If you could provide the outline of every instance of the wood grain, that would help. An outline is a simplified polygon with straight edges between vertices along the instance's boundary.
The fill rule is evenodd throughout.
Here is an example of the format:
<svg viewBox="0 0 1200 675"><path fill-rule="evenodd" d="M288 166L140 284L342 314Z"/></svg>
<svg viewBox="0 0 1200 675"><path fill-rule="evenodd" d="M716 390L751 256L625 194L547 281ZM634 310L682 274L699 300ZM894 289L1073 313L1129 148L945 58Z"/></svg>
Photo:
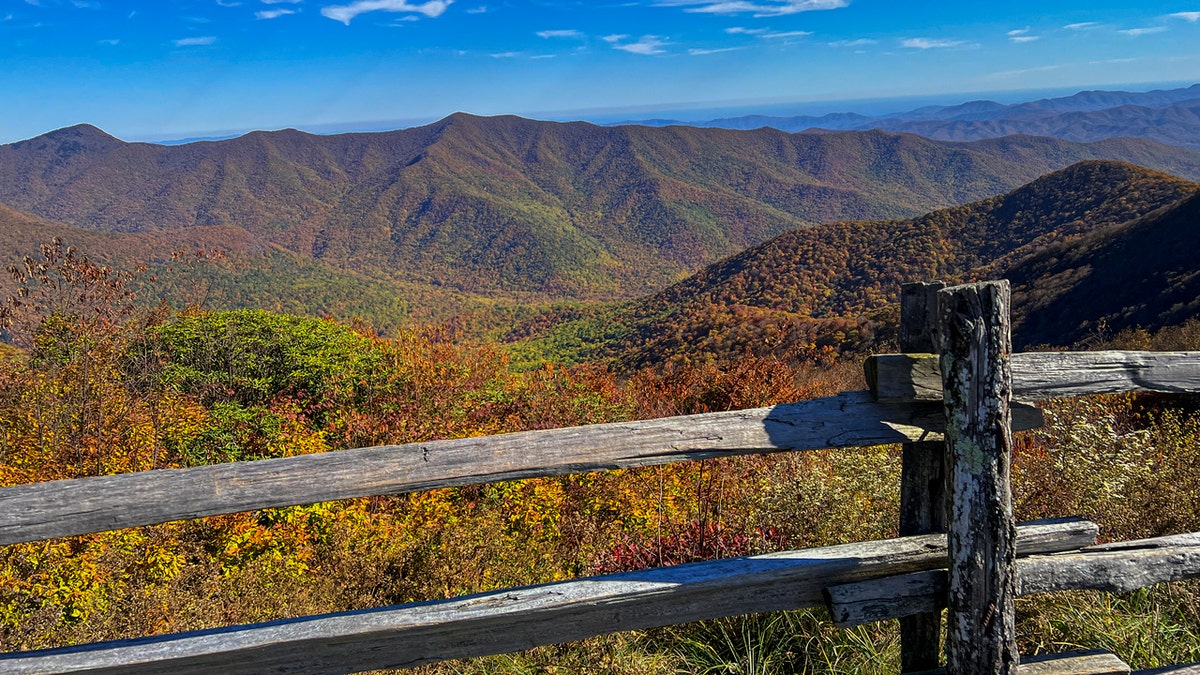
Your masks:
<svg viewBox="0 0 1200 675"><path fill-rule="evenodd" d="M1191 664L1182 664L1158 668L1135 671L1133 675L1200 675L1200 663L1193 663Z"/></svg>
<svg viewBox="0 0 1200 675"><path fill-rule="evenodd" d="M1159 583L1200 577L1200 532L1089 547L1076 552L1018 558L1016 591L1020 597L1039 593L1089 589L1124 593ZM836 625L842 628L929 611L938 611L945 607L946 577L944 570L937 570L827 588L830 613Z"/></svg>
<svg viewBox="0 0 1200 675"><path fill-rule="evenodd" d="M1096 352L1038 352L1013 354L1010 359L1013 381L1013 397L1022 400L1037 400L1084 395L1141 391L1167 393L1200 393L1200 352L1166 352L1100 351ZM938 357L933 354L882 354L869 357L864 366L873 396L880 402L918 401L941 401L942 393Z"/></svg>
<svg viewBox="0 0 1200 675"><path fill-rule="evenodd" d="M1010 291L1007 281L963 285L940 290L937 338L946 422L947 491L948 501L947 670L953 675L1012 675L1019 662L1015 624L1015 537L1011 498L1011 437L1010 424L1011 374L1007 360L1011 351L1009 315Z"/></svg>
<svg viewBox="0 0 1200 675"><path fill-rule="evenodd" d="M31 484L0 489L0 545L118 529L214 515L351 498L525 478L654 465L747 454L886 444L940 438L945 420L940 406L933 404L879 404L864 391L766 408L403 445L374 447L284 458ZM1019 429L1041 426L1041 411L1028 406L1015 421Z"/></svg>
<svg viewBox="0 0 1200 675"><path fill-rule="evenodd" d="M822 589L831 585L933 568L946 563L946 535L919 536L705 562L487 593L448 600L188 633L51 650L0 655L0 672L10 675L41 673L71 673L151 675L286 673L290 675L332 675L372 669L411 667L443 660L511 652L610 633L748 613L818 606L823 602ZM1084 521L1032 523L1018 528L1018 546L1027 551L1067 550L1076 546L1082 537L1094 536L1095 525Z"/></svg>
<svg viewBox="0 0 1200 675"><path fill-rule="evenodd" d="M1116 656L1106 652L1096 651L1086 651L1028 657L1022 657L1022 664L1016 669L1017 675L1126 675L1130 673L1130 667ZM941 668L912 674L913 675L945 675L946 670Z"/></svg>
<svg viewBox="0 0 1200 675"><path fill-rule="evenodd" d="M942 442L903 443L900 495L899 534L904 536L945 532L945 448ZM899 345L904 352L930 352L934 350L934 335L937 317L937 292L946 287L942 282L905 284L901 290L901 310ZM909 672L936 668L940 661L942 628L940 611L903 617L900 621L901 653L901 672ZM871 360L866 360L868 381L879 376L870 371Z"/></svg>

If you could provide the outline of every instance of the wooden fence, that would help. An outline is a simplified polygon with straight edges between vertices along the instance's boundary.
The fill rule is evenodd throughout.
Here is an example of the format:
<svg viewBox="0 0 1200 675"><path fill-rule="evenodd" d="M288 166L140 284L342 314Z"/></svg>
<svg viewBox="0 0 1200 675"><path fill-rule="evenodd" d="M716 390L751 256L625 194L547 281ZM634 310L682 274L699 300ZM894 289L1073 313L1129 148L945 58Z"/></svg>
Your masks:
<svg viewBox="0 0 1200 675"><path fill-rule="evenodd" d="M904 672L921 672L939 667L942 608L947 607L947 673L1129 673L1130 669L1110 654L1090 653L1021 660L1016 651L1013 599L1018 595L1080 589L1127 591L1151 584L1200 576L1200 532L1096 547L1097 525L1073 518L1014 525L1009 484L1011 431L1038 427L1042 413L1024 400L1127 391L1200 392L1200 353L1095 352L1010 354L1007 281L948 287L937 284L908 284L902 294L901 354L870 357L866 365L871 391L757 409L355 450L268 460L51 482L0 489L0 545L103 531L234 512L454 486L749 454L903 443L900 538L695 563L479 594L446 600L47 650L0 654L0 673L213 673L348 673L516 651L611 633L749 613L826 606L839 627L900 617ZM1200 666L1178 666L1153 672L1200 673Z"/></svg>

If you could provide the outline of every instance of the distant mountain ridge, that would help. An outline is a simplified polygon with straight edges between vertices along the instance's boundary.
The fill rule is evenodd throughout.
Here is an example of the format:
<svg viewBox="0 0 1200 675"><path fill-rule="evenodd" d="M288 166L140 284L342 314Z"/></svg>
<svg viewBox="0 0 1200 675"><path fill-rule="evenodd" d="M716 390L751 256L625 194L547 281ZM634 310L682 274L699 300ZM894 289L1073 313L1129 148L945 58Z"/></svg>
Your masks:
<svg viewBox="0 0 1200 675"><path fill-rule="evenodd" d="M1194 256L1193 240L1200 236L1200 222L1195 220L1200 185L1124 163L1091 160L1054 172L1006 194L905 220L833 223L790 232L712 265L679 284L595 318L568 322L533 339L577 354L578 359L610 358L630 369L677 359L691 362L735 358L741 354L792 354L812 348L858 349L871 344L880 331L894 325L895 300L902 282L1012 277L1019 306L1014 312L1014 344L1020 348L1036 343L1071 344L1102 316L1114 331L1134 323L1177 320L1197 307L1195 278L1200 278L1200 260ZM1175 235L1149 235L1154 223L1174 222ZM1119 262L1129 248L1139 253L1122 268ZM1179 288L1173 295L1159 293L1173 284ZM1106 260L1103 272L1092 269Z"/></svg>
<svg viewBox="0 0 1200 675"><path fill-rule="evenodd" d="M653 120L640 123L662 126L672 124L749 130L766 126L790 132L817 130L841 131L877 129L895 132L913 133L937 140L971 141L1017 134L1047 136L1081 142L1123 137L1145 138L1172 145L1200 150L1200 83L1184 88L1146 92L1084 91L1071 96L1013 104L1003 104L986 100L973 101L951 106L928 106L901 113L882 116L868 116L850 112L811 116L780 117L755 115L696 122Z"/></svg>
<svg viewBox="0 0 1200 675"><path fill-rule="evenodd" d="M787 231L827 221L907 217L999 193L1080 160L1102 158L1129 161L1190 178L1200 178L1200 153L1140 140L1124 139L1084 144L1021 135L972 143L935 142L912 135L876 131L792 135L771 129L743 132L717 129L614 127L456 114L435 124L393 132L317 136L293 130L253 133L232 140L165 146L120 141L91 126L77 126L0 147L0 203L80 229L132 233L221 226L243 231L247 248L278 251L371 278L496 297L530 294L545 299L623 299L663 288L705 264Z"/></svg>

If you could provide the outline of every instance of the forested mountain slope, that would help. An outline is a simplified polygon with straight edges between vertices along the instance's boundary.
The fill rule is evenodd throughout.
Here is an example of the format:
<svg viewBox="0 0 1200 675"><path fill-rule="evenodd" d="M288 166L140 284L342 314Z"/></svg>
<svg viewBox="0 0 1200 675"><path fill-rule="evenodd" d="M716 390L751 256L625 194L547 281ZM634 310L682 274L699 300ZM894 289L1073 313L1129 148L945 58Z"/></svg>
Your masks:
<svg viewBox="0 0 1200 675"><path fill-rule="evenodd" d="M1114 233L1138 233L1152 222L1185 223L1189 201L1200 185L1124 163L1095 161L1076 164L1000 196L906 220L841 222L790 232L713 265L681 283L596 318L568 322L540 338L567 352L575 349L581 358L614 357L630 367L672 359L724 359L744 353L785 353L828 347L838 349L865 347L894 321L894 304L901 283L918 280L1013 276L1019 298L1031 298L1065 266L1098 264L1063 255L1087 241L1086 251L1105 251L1103 260L1112 261L1124 239ZM1147 314L1159 311L1158 285L1178 281L1200 266L1185 237L1158 236L1139 239L1139 254L1148 266L1158 257L1179 261L1137 288ZM1109 305L1110 295L1098 288L1087 304L1066 292L1073 287L1058 283L1059 292L1035 306L1018 307L1015 343L1048 342L1068 344L1076 333L1062 331L1058 341L1023 333L1034 317L1061 313L1065 322L1078 322ZM1135 319L1135 313L1117 311L1115 305L1092 318L1115 313L1113 329ZM1125 274L1110 273L1113 280L1144 271L1131 265ZM1070 312L1058 302L1073 302Z"/></svg>
<svg viewBox="0 0 1200 675"><path fill-rule="evenodd" d="M171 146L125 143L89 126L72 127L0 148L0 203L78 228L110 232L148 232L203 227L240 228L257 249L280 251L372 277L500 297L523 293L550 299L633 298L666 286L707 263L790 230L835 220L908 217L1002 192L1076 161L1092 158L1122 159L1192 178L1200 177L1200 153L1135 139L1083 144L1033 137L1016 137L972 143L947 143L876 131L835 134L788 134L771 129L743 132L717 129L618 127L540 122L513 117L480 118L459 113L429 126L387 133L316 136L295 131L257 132L236 139Z"/></svg>

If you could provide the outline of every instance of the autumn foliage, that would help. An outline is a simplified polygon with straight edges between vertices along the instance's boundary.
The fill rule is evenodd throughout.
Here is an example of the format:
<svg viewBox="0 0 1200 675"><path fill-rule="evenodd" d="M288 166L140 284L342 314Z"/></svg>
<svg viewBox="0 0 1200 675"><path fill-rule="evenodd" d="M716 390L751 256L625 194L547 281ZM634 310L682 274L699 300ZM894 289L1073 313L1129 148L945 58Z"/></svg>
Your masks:
<svg viewBox="0 0 1200 675"><path fill-rule="evenodd" d="M620 377L598 366L515 368L498 347L468 342L450 328L411 330L384 339L365 327L257 310L222 312L139 308L124 277L55 242L14 272L19 290L3 309L10 343L0 356L0 486L94 475L276 457L360 447L760 406L861 388L857 364L819 350L802 355L749 355L730 364L675 361ZM895 448L880 447L737 459L499 483L266 510L0 548L0 650L8 651L195 629L430 599L590 574L896 535L900 455ZM1199 528L1195 449L1200 427L1185 410L1140 408L1132 398L1049 408L1055 427L1017 442L1018 509L1025 518L1080 512L1098 519L1120 537ZM1156 518L1139 523L1136 513L1148 511Z"/></svg>

